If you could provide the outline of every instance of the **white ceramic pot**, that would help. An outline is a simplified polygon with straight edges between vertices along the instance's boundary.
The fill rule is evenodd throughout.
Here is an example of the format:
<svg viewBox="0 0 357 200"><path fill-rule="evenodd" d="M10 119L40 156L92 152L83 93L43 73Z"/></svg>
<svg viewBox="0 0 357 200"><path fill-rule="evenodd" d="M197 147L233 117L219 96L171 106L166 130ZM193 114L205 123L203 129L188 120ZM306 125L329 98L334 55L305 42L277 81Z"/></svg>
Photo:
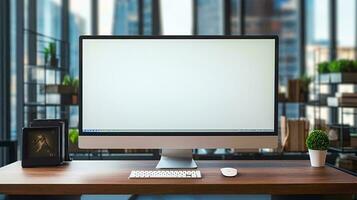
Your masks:
<svg viewBox="0 0 357 200"><path fill-rule="evenodd" d="M308 152L309 150L310 162L312 167L324 167L326 158L327 150L322 151L320 150L313 150L309 149Z"/></svg>

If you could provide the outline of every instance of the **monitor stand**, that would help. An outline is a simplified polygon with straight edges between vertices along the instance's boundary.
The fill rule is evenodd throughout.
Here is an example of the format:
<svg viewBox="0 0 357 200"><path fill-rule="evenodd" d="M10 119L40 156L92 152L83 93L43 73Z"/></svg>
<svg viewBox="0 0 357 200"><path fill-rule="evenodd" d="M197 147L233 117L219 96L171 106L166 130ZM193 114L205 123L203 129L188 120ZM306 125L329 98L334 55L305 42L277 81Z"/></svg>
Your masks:
<svg viewBox="0 0 357 200"><path fill-rule="evenodd" d="M197 168L197 166L195 162L192 158L192 149L162 149L161 158L156 168L161 169L176 169L180 168L193 169Z"/></svg>

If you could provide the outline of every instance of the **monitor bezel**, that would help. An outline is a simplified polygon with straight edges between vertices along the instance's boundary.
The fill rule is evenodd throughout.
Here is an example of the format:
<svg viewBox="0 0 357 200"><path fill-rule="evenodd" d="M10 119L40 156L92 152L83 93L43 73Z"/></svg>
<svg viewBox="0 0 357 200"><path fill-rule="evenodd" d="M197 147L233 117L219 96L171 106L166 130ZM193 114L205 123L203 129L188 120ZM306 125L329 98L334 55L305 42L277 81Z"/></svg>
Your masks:
<svg viewBox="0 0 357 200"><path fill-rule="evenodd" d="M186 36L170 35L162 36L164 35L154 36L125 36L103 35L80 35L79 38L79 82L78 95L79 117L79 136L147 136L278 136L278 89L279 47L279 37L276 35L265 35L243 36L234 35L230 36L224 35L220 36L214 35L216 36L208 35L202 36L194 35ZM84 133L82 125L82 118L83 114L82 105L83 101L82 96L82 71L83 67L82 56L83 51L82 50L83 40L90 40L92 39L189 39L187 40L194 39L253 39L271 39L275 41L275 56L274 60L275 64L274 75L274 130L270 132L96 132Z"/></svg>

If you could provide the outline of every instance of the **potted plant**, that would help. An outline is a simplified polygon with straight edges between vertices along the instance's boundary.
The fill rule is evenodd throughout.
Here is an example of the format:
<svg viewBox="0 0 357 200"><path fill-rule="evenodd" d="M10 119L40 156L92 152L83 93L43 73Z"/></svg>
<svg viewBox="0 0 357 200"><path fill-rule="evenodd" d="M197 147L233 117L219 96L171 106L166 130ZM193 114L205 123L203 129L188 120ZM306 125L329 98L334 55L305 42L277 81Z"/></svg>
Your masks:
<svg viewBox="0 0 357 200"><path fill-rule="evenodd" d="M342 60L335 60L331 62L330 63L328 67L330 74L330 81L333 83L355 83L357 79L357 66L355 65L355 61L344 59L340 59Z"/></svg>
<svg viewBox="0 0 357 200"><path fill-rule="evenodd" d="M328 146L329 148L329 141L328 136L326 132L322 130L314 130L309 133L309 134L306 140L306 145L308 149L310 158L311 166L314 167L323 167L325 164L326 157Z"/></svg>
<svg viewBox="0 0 357 200"><path fill-rule="evenodd" d="M319 63L318 66L319 78L321 83L329 83L330 79L329 72L329 62L321 62L323 63Z"/></svg>
<svg viewBox="0 0 357 200"><path fill-rule="evenodd" d="M48 61L49 61L49 65L52 67L56 67L58 63L57 54L56 44L55 42L51 42L50 44L49 42L48 48L47 46L44 50L45 60L45 65L48 65Z"/></svg>

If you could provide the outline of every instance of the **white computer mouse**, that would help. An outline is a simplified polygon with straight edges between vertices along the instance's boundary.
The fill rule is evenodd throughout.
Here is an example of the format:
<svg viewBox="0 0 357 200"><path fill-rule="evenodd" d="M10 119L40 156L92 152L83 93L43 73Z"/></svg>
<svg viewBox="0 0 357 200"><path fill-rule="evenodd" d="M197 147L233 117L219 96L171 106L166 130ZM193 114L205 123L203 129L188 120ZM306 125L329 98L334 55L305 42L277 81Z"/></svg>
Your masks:
<svg viewBox="0 0 357 200"><path fill-rule="evenodd" d="M229 177L233 177L237 176L238 172L238 170L234 168L230 168L228 167L226 168L222 168L220 169L223 176Z"/></svg>

